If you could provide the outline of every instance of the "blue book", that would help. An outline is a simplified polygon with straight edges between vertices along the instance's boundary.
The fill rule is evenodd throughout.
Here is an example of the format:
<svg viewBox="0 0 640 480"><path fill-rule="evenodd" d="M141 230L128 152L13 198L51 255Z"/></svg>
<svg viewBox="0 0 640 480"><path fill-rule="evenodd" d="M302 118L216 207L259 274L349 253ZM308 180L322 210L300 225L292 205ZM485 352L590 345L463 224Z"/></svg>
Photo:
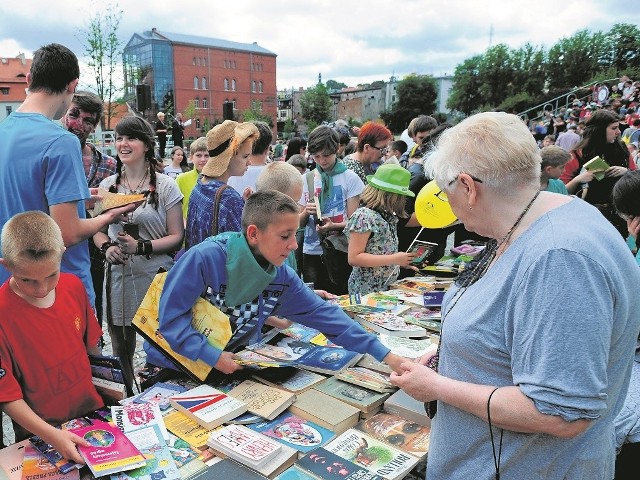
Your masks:
<svg viewBox="0 0 640 480"><path fill-rule="evenodd" d="M302 469L311 473L321 479L329 479L340 478L346 480L385 480L381 476L369 471L363 467L339 456L325 449L320 447L309 453L302 458L298 460L297 465Z"/></svg>
<svg viewBox="0 0 640 480"><path fill-rule="evenodd" d="M335 435L335 433L308 420L299 417L289 412L284 412L272 420L247 425L247 427L254 431L275 439L280 442L301 452L306 453L330 441Z"/></svg>

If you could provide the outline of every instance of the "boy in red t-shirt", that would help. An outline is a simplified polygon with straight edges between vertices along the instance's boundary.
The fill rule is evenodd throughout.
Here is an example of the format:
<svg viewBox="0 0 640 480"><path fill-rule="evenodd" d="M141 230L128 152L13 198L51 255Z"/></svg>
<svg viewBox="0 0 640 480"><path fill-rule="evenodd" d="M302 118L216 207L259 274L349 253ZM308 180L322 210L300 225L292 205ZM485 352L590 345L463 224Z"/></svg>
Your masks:
<svg viewBox="0 0 640 480"><path fill-rule="evenodd" d="M53 425L78 417L104 405L92 382L92 376L87 353L99 354L98 342L102 333L82 283L76 276L60 272L61 257L65 249L61 232L55 221L43 212L31 211L15 215L3 226L1 237L2 256L0 263L13 275L0 288L0 408L12 418L17 441L35 434L50 444L66 458L84 464L76 448L76 444L88 446L87 442L73 433L56 429Z"/></svg>

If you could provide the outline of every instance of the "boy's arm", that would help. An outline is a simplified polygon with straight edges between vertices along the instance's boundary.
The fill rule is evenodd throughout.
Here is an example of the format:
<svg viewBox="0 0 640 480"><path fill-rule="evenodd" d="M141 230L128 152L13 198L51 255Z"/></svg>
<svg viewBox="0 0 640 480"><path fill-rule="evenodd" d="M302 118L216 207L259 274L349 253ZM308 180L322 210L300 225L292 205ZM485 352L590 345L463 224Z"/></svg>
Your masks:
<svg viewBox="0 0 640 480"><path fill-rule="evenodd" d="M87 441L72 432L60 430L47 423L34 412L23 399L20 399L2 404L2 410L14 421L30 432L38 436L51 445L65 458L73 461L77 463L85 463L78 451L75 445L89 446Z"/></svg>

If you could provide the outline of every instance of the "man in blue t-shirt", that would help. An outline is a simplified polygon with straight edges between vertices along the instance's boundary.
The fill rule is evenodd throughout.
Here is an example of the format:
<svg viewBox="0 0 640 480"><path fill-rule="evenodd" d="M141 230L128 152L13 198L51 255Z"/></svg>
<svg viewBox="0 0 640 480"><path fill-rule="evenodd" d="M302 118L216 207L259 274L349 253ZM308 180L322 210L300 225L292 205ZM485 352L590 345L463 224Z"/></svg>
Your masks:
<svg viewBox="0 0 640 480"><path fill-rule="evenodd" d="M66 248L62 260L61 271L73 273L82 279L93 306L95 298L90 275L90 262L86 240L107 224L126 219L122 215L136 206L131 205L110 210L95 218L85 219L85 201L91 198L84 173L80 144L77 137L52 121L63 116L71 104L79 79L79 67L77 57L67 48L58 44L48 44L35 51L30 71L27 75L28 94L21 106L0 124L0 229L15 214L31 210L38 210L50 214L61 229ZM4 283L10 276L8 271L0 266L0 284Z"/></svg>

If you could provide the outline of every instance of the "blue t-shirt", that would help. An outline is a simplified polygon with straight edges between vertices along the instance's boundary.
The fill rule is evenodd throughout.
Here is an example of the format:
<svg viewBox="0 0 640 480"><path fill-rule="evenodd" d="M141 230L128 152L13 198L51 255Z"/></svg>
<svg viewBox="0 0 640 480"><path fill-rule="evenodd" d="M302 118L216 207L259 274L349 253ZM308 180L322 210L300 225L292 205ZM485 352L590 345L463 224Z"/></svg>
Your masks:
<svg viewBox="0 0 640 480"><path fill-rule="evenodd" d="M556 193L567 195L568 195L568 191L565 185L562 181L558 179L552 179L551 177L548 181L548 185L546 191Z"/></svg>
<svg viewBox="0 0 640 480"><path fill-rule="evenodd" d="M84 200L90 198L83 167L81 150L78 138L41 114L14 112L0 124L0 228L15 214L36 209L49 214L49 206L70 202L77 202L78 218L85 218ZM66 248L62 258L61 271L75 274L82 280L92 304L95 299L90 273L90 262L87 240ZM8 271L0 266L0 283L6 281L10 275Z"/></svg>

